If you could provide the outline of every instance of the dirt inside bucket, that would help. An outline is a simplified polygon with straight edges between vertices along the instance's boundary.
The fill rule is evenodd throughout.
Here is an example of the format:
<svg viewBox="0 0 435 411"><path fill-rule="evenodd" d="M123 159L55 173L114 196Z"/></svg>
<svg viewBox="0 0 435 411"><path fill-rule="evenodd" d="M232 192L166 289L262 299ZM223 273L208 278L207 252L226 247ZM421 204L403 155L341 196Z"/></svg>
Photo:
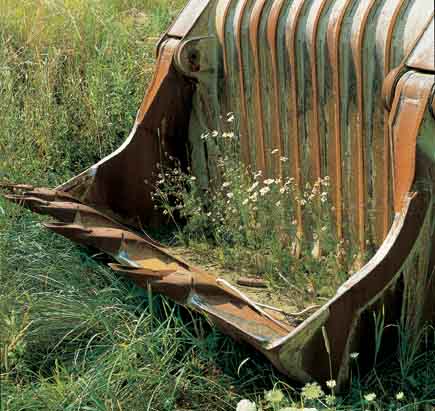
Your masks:
<svg viewBox="0 0 435 411"><path fill-rule="evenodd" d="M204 270L227 282L279 321L283 322L293 328L300 324L324 304L330 298L317 295L313 290L307 289L301 289L293 285L284 277L280 283L273 282L266 276L261 276L252 272L244 268L234 270L226 268L211 257L207 258L191 249L178 246L167 249L171 254ZM334 293L335 292L331 292L331 297Z"/></svg>

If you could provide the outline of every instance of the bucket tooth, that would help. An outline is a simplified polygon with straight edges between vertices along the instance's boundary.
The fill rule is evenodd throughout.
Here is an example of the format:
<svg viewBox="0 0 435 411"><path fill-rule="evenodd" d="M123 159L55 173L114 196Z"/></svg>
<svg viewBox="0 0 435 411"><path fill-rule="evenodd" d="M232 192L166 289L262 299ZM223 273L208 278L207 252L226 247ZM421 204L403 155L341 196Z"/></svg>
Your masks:
<svg viewBox="0 0 435 411"><path fill-rule="evenodd" d="M181 269L166 273L151 273L147 270L131 268L116 264L110 264L110 267L135 281L141 287L151 286L154 291L165 295L177 302L188 306L198 311L206 313L219 324L224 323L225 332L243 331L245 338L249 338L254 345L263 347L266 342L271 343L286 335L289 331L288 327L264 313L251 301L240 292L236 292L231 288L221 286L216 277L208 273L199 273ZM274 353L266 352L270 359L274 358Z"/></svg>
<svg viewBox="0 0 435 411"><path fill-rule="evenodd" d="M11 192L24 191L29 191L34 189L35 188L31 185L23 184L3 183L0 183L0 189L5 189Z"/></svg>
<svg viewBox="0 0 435 411"><path fill-rule="evenodd" d="M43 223L44 227L56 233L73 240L76 240L82 236L90 234L94 230L81 226L72 224L60 223L54 222L56 223Z"/></svg>
<svg viewBox="0 0 435 411"><path fill-rule="evenodd" d="M72 202L77 203L78 201L75 197L66 192L54 189L42 188L35 188L31 185L17 184L0 184L0 189L3 188L7 190L10 194L3 194L4 197L14 201L14 195L38 199L42 201L54 202L55 201L61 201Z"/></svg>
<svg viewBox="0 0 435 411"><path fill-rule="evenodd" d="M36 197L20 194L4 194L4 198L5 198L12 202L16 203L32 210L33 211L38 211L41 207L49 205L49 202Z"/></svg>
<svg viewBox="0 0 435 411"><path fill-rule="evenodd" d="M61 201L65 201L78 203L79 201L73 196L65 192L59 190L43 188L36 188L31 191L24 192L24 195L35 197L44 200L52 202Z"/></svg>

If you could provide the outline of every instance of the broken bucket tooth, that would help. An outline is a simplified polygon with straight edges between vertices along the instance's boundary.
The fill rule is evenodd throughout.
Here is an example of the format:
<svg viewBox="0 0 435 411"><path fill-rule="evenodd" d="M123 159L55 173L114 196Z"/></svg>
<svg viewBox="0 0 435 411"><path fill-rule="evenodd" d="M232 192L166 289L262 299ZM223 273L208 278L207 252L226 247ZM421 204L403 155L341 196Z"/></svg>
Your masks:
<svg viewBox="0 0 435 411"><path fill-rule="evenodd" d="M56 233L68 238L73 239L77 239L81 236L85 234L86 235L92 233L92 229L77 225L62 223L54 222L52 223L43 223L42 225L46 228Z"/></svg>
<svg viewBox="0 0 435 411"><path fill-rule="evenodd" d="M33 190L34 188L32 185L24 184L3 183L2 183L0 183L0 189L5 189L13 192L20 191L26 191Z"/></svg>
<svg viewBox="0 0 435 411"><path fill-rule="evenodd" d="M50 203L49 202L36 197L20 194L5 194L4 197L10 201L36 211L42 206L46 206Z"/></svg>

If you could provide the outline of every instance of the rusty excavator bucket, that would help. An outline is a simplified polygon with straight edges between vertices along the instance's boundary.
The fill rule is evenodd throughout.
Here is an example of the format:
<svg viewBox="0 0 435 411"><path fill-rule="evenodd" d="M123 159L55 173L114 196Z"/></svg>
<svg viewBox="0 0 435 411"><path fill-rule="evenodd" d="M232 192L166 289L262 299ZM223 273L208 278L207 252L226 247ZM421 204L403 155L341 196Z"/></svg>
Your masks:
<svg viewBox="0 0 435 411"><path fill-rule="evenodd" d="M373 313L385 312L389 322L400 322L416 332L425 321L434 319L435 217L435 97L434 16L432 3L415 0L191 0L157 45L157 64L154 76L136 118L133 130L119 149L69 181L53 189L3 183L6 198L41 214L47 214L58 220L44 226L72 241L99 249L113 258L111 267L143 287L150 287L183 305L205 314L224 333L246 342L265 355L282 373L302 382L335 378L340 385L348 379L350 352L360 352L364 358L373 326ZM223 114L233 111L240 125L240 155L245 164L268 178L293 177L299 187L328 175L331 182L335 230L339 239L345 239L363 255L369 246L376 249L375 255L341 285L334 296L299 324L285 322L235 285L180 259L144 233L143 227L159 227L166 219L154 206L150 193L160 166L170 156L179 159L183 167L191 163L191 171L204 186L212 183L216 165L216 150L200 137L204 130L224 130ZM298 225L303 231L309 223L299 216ZM285 155L289 160L286 164L275 159ZM278 156L271 156L271 150L279 150Z"/></svg>

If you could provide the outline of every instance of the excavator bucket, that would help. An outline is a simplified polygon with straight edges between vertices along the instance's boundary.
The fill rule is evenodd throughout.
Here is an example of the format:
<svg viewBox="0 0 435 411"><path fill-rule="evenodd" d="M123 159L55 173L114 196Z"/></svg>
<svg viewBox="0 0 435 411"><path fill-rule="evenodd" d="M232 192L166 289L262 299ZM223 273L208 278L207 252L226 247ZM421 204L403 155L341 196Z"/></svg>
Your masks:
<svg viewBox="0 0 435 411"><path fill-rule="evenodd" d="M6 198L39 213L51 216L58 221L49 223L45 227L78 243L96 248L114 258L111 267L143 287L147 287L205 315L225 333L254 347L265 355L282 373L302 382L334 378L342 385L349 377L351 352L367 353L373 329L373 315L385 314L389 323L400 322L415 334L434 315L435 221L435 97L434 16L432 3L414 0L191 0L157 44L157 64L154 76L136 118L133 130L119 149L69 181L53 189L3 183ZM298 188L326 176L330 177L336 236L357 249L356 261L371 247L376 250L372 258L350 275L333 297L300 322L285 321L233 283L184 261L144 233L143 227L157 228L167 220L153 205L151 189L161 166L170 157L177 158L185 169L189 168L204 187L213 184L217 158L216 150L200 135L206 130L225 130L225 114L232 111L240 124L240 156L244 164L267 178L293 177ZM309 221L296 211L298 231L310 230ZM290 161L280 162L279 157L287 157Z"/></svg>

